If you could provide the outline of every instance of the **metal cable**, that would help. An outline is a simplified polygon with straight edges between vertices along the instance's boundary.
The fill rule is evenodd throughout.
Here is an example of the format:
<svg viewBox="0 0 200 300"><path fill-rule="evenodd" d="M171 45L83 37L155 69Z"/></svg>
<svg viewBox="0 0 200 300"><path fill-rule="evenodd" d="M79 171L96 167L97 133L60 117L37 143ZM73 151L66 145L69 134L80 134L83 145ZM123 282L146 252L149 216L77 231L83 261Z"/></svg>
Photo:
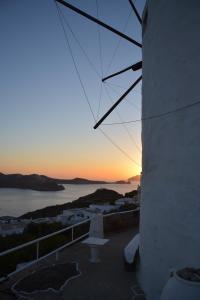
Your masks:
<svg viewBox="0 0 200 300"><path fill-rule="evenodd" d="M65 37L66 43L68 47L73 63L79 80L81 86L86 100L88 104L90 111L95 121L95 116L91 105L88 97L82 80L76 63L75 58L72 51L71 45L70 45L68 37L64 26L62 18L62 13L61 15L60 9L57 3L58 2L55 2L56 4L58 14L61 26Z"/></svg>
<svg viewBox="0 0 200 300"><path fill-rule="evenodd" d="M108 65L106 72L107 73L108 73L115 57L121 43L122 39L120 38L119 38L115 48L112 55L110 62ZM127 18L123 28L122 31L124 33L129 22L131 14L133 13L131 12L130 12Z"/></svg>
<svg viewBox="0 0 200 300"><path fill-rule="evenodd" d="M97 23L98 40L99 46L99 54L100 62L101 74L103 78L103 62L102 47L101 37L99 25ZM96 0L96 6L97 14L97 18L99 18L99 9L98 0Z"/></svg>
<svg viewBox="0 0 200 300"><path fill-rule="evenodd" d="M60 11L60 12L64 20L64 21L72 35L79 46L81 50L86 58L91 67L98 77L100 80L102 77L98 71L95 65L94 65L84 49L80 42L76 36L76 35L72 29L72 28L69 23L66 19L65 15L63 14L61 10Z"/></svg>
<svg viewBox="0 0 200 300"><path fill-rule="evenodd" d="M127 103L132 106L138 111L141 112L141 109L134 103L130 102L128 98L126 98L126 103ZM121 93L111 86L107 85L109 84L107 82L105 86L109 87L109 88L119 96L121 95ZM136 92L134 89L134 94ZM141 97L141 94L140 95Z"/></svg>
<svg viewBox="0 0 200 300"><path fill-rule="evenodd" d="M130 160L138 166L141 167L141 165L137 163L134 159L131 159L133 158L128 155L130 154L128 154L119 146L104 132L102 128L99 128L100 132L108 139L113 146L114 146L122 153Z"/></svg>
<svg viewBox="0 0 200 300"><path fill-rule="evenodd" d="M142 150L141 149L136 142L132 136L129 130L126 126L127 125L123 124L123 120L119 112L117 110L116 113L119 119L122 123L122 125L124 129L128 135L131 140L134 144L136 148L139 151L140 155ZM111 97L108 91L106 86L104 86L105 90L106 93L111 103L113 104L113 102Z"/></svg>
<svg viewBox="0 0 200 300"><path fill-rule="evenodd" d="M166 116L172 114L185 110L189 109L190 108L200 104L200 100L197 101L191 104L186 105L176 109L166 112L156 115L154 115L147 117L135 120L126 121L122 122L105 123L102 123L102 125L117 125L133 123L144 121L150 120L158 118L161 118Z"/></svg>

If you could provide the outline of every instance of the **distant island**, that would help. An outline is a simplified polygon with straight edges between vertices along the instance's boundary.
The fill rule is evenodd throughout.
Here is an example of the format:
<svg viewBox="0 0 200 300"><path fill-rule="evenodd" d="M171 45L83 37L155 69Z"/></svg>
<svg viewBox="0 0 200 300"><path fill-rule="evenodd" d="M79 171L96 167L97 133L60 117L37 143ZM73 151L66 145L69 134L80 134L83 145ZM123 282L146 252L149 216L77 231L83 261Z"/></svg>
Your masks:
<svg viewBox="0 0 200 300"><path fill-rule="evenodd" d="M79 177L72 179L54 179L57 183L64 184L85 184L83 185L88 184L107 184L107 182L105 181L101 181L91 180L83 178L77 178Z"/></svg>
<svg viewBox="0 0 200 300"><path fill-rule="evenodd" d="M54 180L45 176L41 175L34 174L30 175L12 174L6 175L2 173L0 173L0 188L10 188L29 189L39 191L57 191L64 190L65 188Z"/></svg>
<svg viewBox="0 0 200 300"><path fill-rule="evenodd" d="M54 180L58 183L63 184L85 184L83 185L88 184L127 184L131 183L129 181L125 181L123 180L111 182L105 181L91 180L83 178L75 178L73 179L52 179Z"/></svg>
<svg viewBox="0 0 200 300"><path fill-rule="evenodd" d="M130 184L130 180L126 181L123 180L112 182L93 180L86 179L84 178L64 179L60 179L48 177L44 175L33 174L29 175L15 174L6 174L0 173L0 188L10 188L29 189L39 191L60 191L65 189L66 188L62 185L65 184L75 184L79 185L84 184L84 185L89 184Z"/></svg>

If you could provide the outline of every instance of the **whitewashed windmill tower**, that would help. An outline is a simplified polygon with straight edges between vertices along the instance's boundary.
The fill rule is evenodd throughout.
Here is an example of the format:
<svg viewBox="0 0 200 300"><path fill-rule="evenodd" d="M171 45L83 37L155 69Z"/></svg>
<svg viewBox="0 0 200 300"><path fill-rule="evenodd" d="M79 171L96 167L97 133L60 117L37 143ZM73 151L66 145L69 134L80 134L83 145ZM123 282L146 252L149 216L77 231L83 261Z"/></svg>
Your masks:
<svg viewBox="0 0 200 300"><path fill-rule="evenodd" d="M140 282L149 300L158 300L162 289L167 280L171 268L194 267L200 267L200 131L200 26L200 0L159 0L148 0L143 16L143 85L142 114L144 119L150 116L160 115L160 117L143 121L142 132L143 156L142 200L140 230L141 237L140 254ZM170 113L164 115L165 111Z"/></svg>
<svg viewBox="0 0 200 300"><path fill-rule="evenodd" d="M142 68L143 75L139 77L111 108L97 123L94 128L98 127L112 111L138 83L143 76L142 99L142 129L143 159L142 194L140 224L140 257L139 280L148 300L158 300L162 290L169 276L171 269L186 267L200 267L200 180L199 176L200 168L200 25L200 0L148 0L143 15L143 41L142 46L143 60L103 79L103 81L131 69L135 71ZM122 33L94 17L87 14L64 0L55 0L59 3L127 40L140 48L140 43ZM140 23L141 19L134 6L133 1L129 1Z"/></svg>

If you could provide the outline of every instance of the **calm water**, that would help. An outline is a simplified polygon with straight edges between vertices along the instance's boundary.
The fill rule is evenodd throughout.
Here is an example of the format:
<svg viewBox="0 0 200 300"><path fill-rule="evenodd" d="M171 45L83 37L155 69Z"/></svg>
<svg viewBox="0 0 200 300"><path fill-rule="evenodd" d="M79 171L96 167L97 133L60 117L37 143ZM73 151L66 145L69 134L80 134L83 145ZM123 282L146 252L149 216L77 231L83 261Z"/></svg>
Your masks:
<svg viewBox="0 0 200 300"><path fill-rule="evenodd" d="M96 190L100 188L104 188L111 189L123 194L137 188L138 183L136 182L129 184L111 184L107 185L103 184L83 185L73 185L65 184L65 190L61 191L53 192L41 192L28 190L12 189L0 189L0 216L8 215L15 216L19 216L27 212L53 205L60 204L73 201L82 196L92 193Z"/></svg>

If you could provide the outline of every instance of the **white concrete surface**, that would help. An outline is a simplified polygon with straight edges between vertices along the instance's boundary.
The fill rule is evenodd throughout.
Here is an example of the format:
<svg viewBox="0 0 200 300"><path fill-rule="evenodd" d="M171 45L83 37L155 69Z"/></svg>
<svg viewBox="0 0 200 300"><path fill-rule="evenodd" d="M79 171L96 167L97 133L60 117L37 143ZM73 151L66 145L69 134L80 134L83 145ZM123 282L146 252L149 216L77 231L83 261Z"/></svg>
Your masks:
<svg viewBox="0 0 200 300"><path fill-rule="evenodd" d="M101 214L96 214L91 220L90 224L89 235L91 237L103 238L104 236L103 218L103 215Z"/></svg>
<svg viewBox="0 0 200 300"><path fill-rule="evenodd" d="M136 234L133 238L127 245L124 250L124 256L127 263L132 264L134 262L136 254L139 248L140 238L140 234L138 234L140 233Z"/></svg>
<svg viewBox="0 0 200 300"><path fill-rule="evenodd" d="M89 261L92 263L99 263L100 261L100 257L99 253L100 247L105 245L109 240L110 239L106 239L94 237L90 237L86 239L81 243L88 245L90 249L90 257Z"/></svg>

